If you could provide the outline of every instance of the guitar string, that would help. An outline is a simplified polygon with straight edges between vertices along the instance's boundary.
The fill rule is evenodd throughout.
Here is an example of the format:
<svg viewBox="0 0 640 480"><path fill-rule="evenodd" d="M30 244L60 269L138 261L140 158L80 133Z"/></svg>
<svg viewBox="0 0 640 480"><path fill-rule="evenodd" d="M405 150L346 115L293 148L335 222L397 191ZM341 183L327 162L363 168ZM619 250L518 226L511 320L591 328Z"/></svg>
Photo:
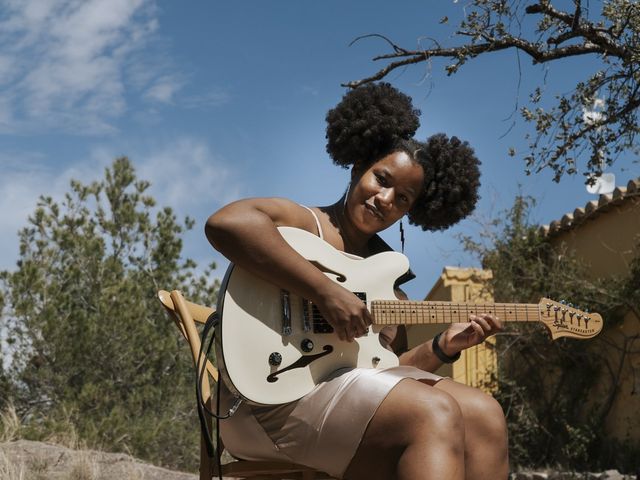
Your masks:
<svg viewBox="0 0 640 480"><path fill-rule="evenodd" d="M490 303L476 304L448 302L430 302L426 304L417 301L375 300L372 306L372 313L379 317L377 324L443 324L450 323L454 320L463 321L468 315L482 311L489 313L495 313L502 316L502 320L507 322L512 321L523 322L540 321L543 313L538 304L524 304ZM315 308L310 319L316 326L320 323L329 324ZM570 318L571 324L574 319Z"/></svg>
<svg viewBox="0 0 640 480"><path fill-rule="evenodd" d="M503 321L539 321L539 311L537 305L529 304L531 305L524 304L515 308L508 307L488 308L482 308L487 306L485 305L471 304L467 305L425 306L419 305L414 308L408 308L388 311L384 310L385 306L373 304L372 311L375 316L388 317L392 316L397 317L402 317L411 316L420 317L420 321L416 322L408 321L404 320L396 323L410 324L415 323L450 323L449 320L456 319L463 319L470 314L480 311L485 311L491 313L501 314ZM314 311L312 315L311 320L316 323L326 321L322 315ZM424 322L424 316L434 318L435 316L436 321ZM442 307L442 311L437 312L436 307ZM381 325L385 322L379 322Z"/></svg>

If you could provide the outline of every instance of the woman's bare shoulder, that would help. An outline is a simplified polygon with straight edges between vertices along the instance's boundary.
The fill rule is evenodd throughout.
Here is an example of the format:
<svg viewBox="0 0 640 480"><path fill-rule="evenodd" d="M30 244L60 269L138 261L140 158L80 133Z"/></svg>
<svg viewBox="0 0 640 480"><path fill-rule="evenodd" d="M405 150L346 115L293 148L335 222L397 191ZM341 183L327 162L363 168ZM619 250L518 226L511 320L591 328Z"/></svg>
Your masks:
<svg viewBox="0 0 640 480"><path fill-rule="evenodd" d="M242 215L249 210L256 210L268 216L276 226L289 226L303 229L312 232L317 230L315 220L311 212L300 204L284 197L254 197L236 201L224 207L219 212L229 215Z"/></svg>

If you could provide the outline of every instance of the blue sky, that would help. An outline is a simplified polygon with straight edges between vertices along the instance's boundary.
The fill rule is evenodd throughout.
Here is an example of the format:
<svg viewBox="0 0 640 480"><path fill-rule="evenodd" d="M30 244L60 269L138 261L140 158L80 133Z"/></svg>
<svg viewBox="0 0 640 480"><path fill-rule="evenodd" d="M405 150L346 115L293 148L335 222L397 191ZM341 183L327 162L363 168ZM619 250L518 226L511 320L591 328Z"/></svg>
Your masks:
<svg viewBox="0 0 640 480"><path fill-rule="evenodd" d="M370 75L378 67L369 59L388 50L381 40L368 39L348 47L355 36L380 32L408 49L427 42L426 36L453 43L449 30L462 16L464 1L319 1L299 0L264 1L40 0L0 0L0 223L0 269L13 269L18 255L17 233L43 193L61 199L72 177L86 182L102 177L104 169L116 156L127 155L135 163L139 176L152 182L151 192L161 204L196 219L197 227L185 237L185 254L203 265L215 259L221 276L227 263L208 246L201 229L208 215L229 201L248 196L283 196L311 206L332 203L344 190L349 173L333 165L325 152L324 115L345 93L340 83ZM480 236L478 224L508 208L519 191L539 199L533 218L544 225L596 197L586 192L581 175L553 183L549 172L526 177L521 159L506 156L509 145L524 150L522 123L509 131L516 101L523 105L533 85L547 77L547 94L567 93L576 77L590 67L590 58L544 67L532 67L527 57L520 57L522 78L517 77L517 56L511 51L472 60L451 78L442 73L445 63L436 61L393 73L386 79L411 96L422 113L419 139L440 131L468 140L482 161L482 197L475 216L442 233L426 233L408 226L406 252L419 278L406 287L410 297L421 298L434 284L444 265L472 265L472 260L462 252L454 235L461 233ZM612 169L621 185L638 175L637 166L627 161ZM398 232L394 227L384 237L399 249ZM450 26L438 23L446 14ZM590 2L594 11L600 2Z"/></svg>

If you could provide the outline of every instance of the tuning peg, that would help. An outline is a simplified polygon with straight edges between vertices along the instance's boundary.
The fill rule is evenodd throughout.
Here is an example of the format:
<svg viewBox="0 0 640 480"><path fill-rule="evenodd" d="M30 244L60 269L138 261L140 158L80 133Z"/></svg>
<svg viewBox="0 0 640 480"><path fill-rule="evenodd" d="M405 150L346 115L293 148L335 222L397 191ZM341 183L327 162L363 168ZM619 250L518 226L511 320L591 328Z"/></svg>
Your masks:
<svg viewBox="0 0 640 480"><path fill-rule="evenodd" d="M560 303L563 305L565 305L567 303L566 300L562 299L561 301L560 299Z"/></svg>

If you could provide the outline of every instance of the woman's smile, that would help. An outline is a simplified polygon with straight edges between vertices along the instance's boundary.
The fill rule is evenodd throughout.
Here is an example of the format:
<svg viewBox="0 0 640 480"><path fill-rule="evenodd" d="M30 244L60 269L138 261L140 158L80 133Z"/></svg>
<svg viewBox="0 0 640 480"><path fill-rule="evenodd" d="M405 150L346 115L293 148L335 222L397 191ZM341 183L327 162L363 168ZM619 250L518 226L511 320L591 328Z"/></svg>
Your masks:
<svg viewBox="0 0 640 480"><path fill-rule="evenodd" d="M376 206L367 202L365 202L366 211L370 213L373 217L381 221L384 221L384 215L380 212Z"/></svg>

